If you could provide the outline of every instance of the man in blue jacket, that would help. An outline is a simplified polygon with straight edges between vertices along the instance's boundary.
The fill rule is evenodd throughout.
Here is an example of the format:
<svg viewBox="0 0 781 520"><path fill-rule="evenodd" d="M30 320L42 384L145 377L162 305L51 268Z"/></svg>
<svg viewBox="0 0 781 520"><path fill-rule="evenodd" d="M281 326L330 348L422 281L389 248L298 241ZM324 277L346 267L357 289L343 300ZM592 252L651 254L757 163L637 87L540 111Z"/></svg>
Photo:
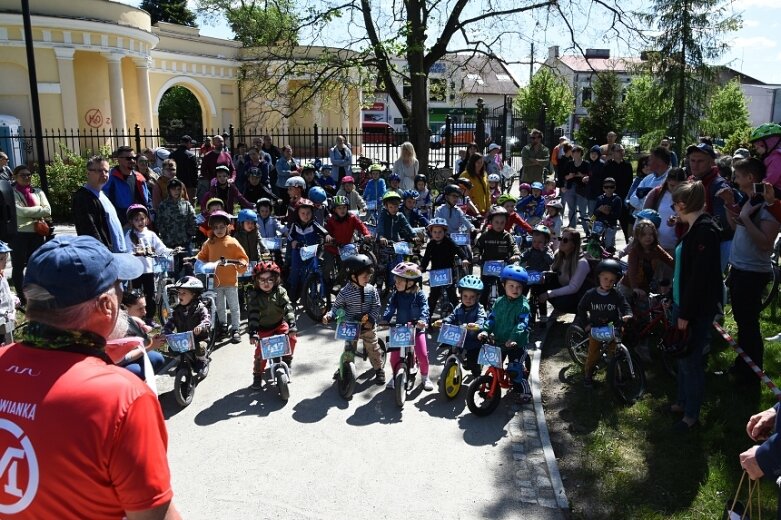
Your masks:
<svg viewBox="0 0 781 520"><path fill-rule="evenodd" d="M120 146L114 154L119 164L111 170L108 180L102 189L115 208L118 216L123 226L127 223L126 212L128 207L134 204L140 204L148 208L151 204L150 196L145 179L140 173L134 171L135 159L134 150L129 146Z"/></svg>
<svg viewBox="0 0 781 520"><path fill-rule="evenodd" d="M781 437L779 433L781 429L781 418L778 414L778 410L781 403L777 403L772 407L758 414L753 415L747 424L746 430L749 437L755 441L765 441L760 445L756 445L740 454L739 459L742 467L753 481L764 476L774 480L778 485L778 479L781 475ZM779 518L781 518L781 500L780 498L778 512Z"/></svg>

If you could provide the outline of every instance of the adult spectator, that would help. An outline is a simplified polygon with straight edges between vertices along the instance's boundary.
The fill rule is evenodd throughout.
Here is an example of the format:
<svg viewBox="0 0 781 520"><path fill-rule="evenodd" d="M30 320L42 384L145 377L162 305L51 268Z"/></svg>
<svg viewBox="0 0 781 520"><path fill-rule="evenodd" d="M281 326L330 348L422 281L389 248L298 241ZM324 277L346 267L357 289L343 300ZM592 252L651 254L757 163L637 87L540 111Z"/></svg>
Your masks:
<svg viewBox="0 0 781 520"><path fill-rule="evenodd" d="M249 183L251 175L258 178L261 189L267 189L268 193L261 196L266 197L275 197L271 191L270 176L270 171L272 166L269 162L269 155L265 153L261 153L259 149L252 147L249 151L241 169L237 177L237 186L240 190L246 196L247 192L254 192L255 188L258 184L253 183L253 188L250 187ZM256 200L261 197L252 198L247 196L248 200ZM240 179L244 180L242 189Z"/></svg>
<svg viewBox="0 0 781 520"><path fill-rule="evenodd" d="M169 158L163 162L162 173L152 188L152 208L157 211L162 201L168 197L168 191L167 187L171 180L177 178L178 166L174 160ZM182 194L182 200L190 200L186 190Z"/></svg>
<svg viewBox="0 0 781 520"><path fill-rule="evenodd" d="M205 136L202 144L200 148L199 149L200 156L203 157L210 151L213 149L212 138L208 136Z"/></svg>
<svg viewBox="0 0 781 520"><path fill-rule="evenodd" d="M614 144L615 144L618 136L615 131L611 131L606 135L607 143L600 146L599 152L603 161L606 161Z"/></svg>
<svg viewBox="0 0 781 520"><path fill-rule="evenodd" d="M556 311L560 313L576 313L578 304L583 295L591 286L587 279L590 269L588 259L581 253L581 237L578 231L570 227L562 228L562 236L550 270L554 272L551 277L546 277L545 291L538 296L540 304L549 301Z"/></svg>
<svg viewBox="0 0 781 520"><path fill-rule="evenodd" d="M487 174L484 157L478 153L471 156L468 161L465 172L458 178L467 179L470 181L472 186L469 190L469 196L480 214L486 214L491 205L491 195L488 187Z"/></svg>
<svg viewBox="0 0 781 520"><path fill-rule="evenodd" d="M161 171L163 161L170 157L170 152L162 147L154 149L148 147L144 148L141 155L147 158L149 168L157 175L159 175ZM138 159L140 160L140 155Z"/></svg>
<svg viewBox="0 0 781 520"><path fill-rule="evenodd" d="M495 174L499 174L501 170L503 162L502 160L501 153L502 149L500 145L496 143L492 143L488 146L487 153L484 158L486 172L488 175Z"/></svg>
<svg viewBox="0 0 781 520"><path fill-rule="evenodd" d="M661 185L665 180L670 168L670 155L669 151L662 147L656 147L649 156L647 164L650 174L644 176L637 186L633 193L630 194L629 200L633 213L644 208L644 202L645 198L651 190Z"/></svg>
<svg viewBox="0 0 781 520"><path fill-rule="evenodd" d="M631 163L625 160L625 152L624 147L619 143L614 144L608 160L605 165L604 172L605 178L610 177L616 180L616 193L624 202L628 196L633 180L633 173ZM626 204L622 204L622 212L619 220L627 243L632 235L632 217L629 209Z"/></svg>
<svg viewBox="0 0 781 520"><path fill-rule="evenodd" d="M286 186L285 185L288 179L292 176L298 175L300 168L297 162L293 157L293 151L291 145L285 145L282 150L282 156L276 161L275 168L277 173L276 180L274 187L276 196L282 200L282 211L286 211L290 201Z"/></svg>
<svg viewBox="0 0 781 520"><path fill-rule="evenodd" d="M730 273L728 281L733 312L738 331L738 344L751 358L759 368L763 368L763 356L764 350L759 321L763 291L773 276L771 257L775 240L781 226L777 220L767 211L763 193L754 193L754 183L762 183L765 175L765 165L759 160L754 158L738 160L735 165L735 183L738 189L744 196L745 201L742 206L735 204L728 204L727 222L734 232L729 255ZM759 383L759 379L754 374L751 368L738 356L735 360L730 371L741 382ZM726 191L731 196L731 190Z"/></svg>
<svg viewBox="0 0 781 520"><path fill-rule="evenodd" d="M584 229L587 229L587 221L590 217L588 210L588 202L586 196L586 187L582 180L589 174L589 162L583 160L584 156L584 149L577 145L572 148L571 155L571 160L562 165L561 174L563 178L564 186L562 190L562 201L567 207L566 213L569 217L568 227L575 228L577 224L576 215L579 211L580 217L580 221Z"/></svg>
<svg viewBox="0 0 781 520"><path fill-rule="evenodd" d="M262 137L262 145L259 150L263 153L269 154L270 158L269 162L270 166L271 185L275 187L277 179L276 165L278 160L282 157L282 153L280 149L274 145L270 135L267 134Z"/></svg>
<svg viewBox="0 0 781 520"><path fill-rule="evenodd" d="M706 192L705 201L705 211L712 216L715 223L721 230L721 250L722 272L726 269L732 237L734 233L727 221L725 203L724 198L728 197L726 187L732 191L732 198L727 200L740 203L743 198L741 194L730 188L728 182L719 174L719 170L715 163L716 154L709 143L704 142L687 147L686 154L689 170L691 174L690 180L701 180Z"/></svg>
<svg viewBox="0 0 781 520"><path fill-rule="evenodd" d="M9 165L9 159L8 155L4 152L0 151L0 180L13 181L13 174L12 170Z"/></svg>
<svg viewBox="0 0 781 520"><path fill-rule="evenodd" d="M688 334L686 345L688 353L678 360L676 401L669 409L675 413L683 413L683 418L675 424L674 429L679 432L688 432L698 424L700 410L704 397L704 379L705 348L708 343L713 322L722 298L722 271L720 266L719 229L710 215L705 212L706 189L701 182L695 181L680 184L673 193L673 204L680 220L688 224L688 229L675 250L675 275L673 281L674 314L677 318L676 328Z"/></svg>
<svg viewBox="0 0 781 520"><path fill-rule="evenodd" d="M153 329L145 323L147 311L146 298L141 290L134 290L123 293L122 307L126 312L128 327L126 337L141 337L144 341L144 349L152 367L154 374L158 373L166 364L166 360L158 350L165 341L164 336L160 335L153 338L148 335ZM148 379L152 374L145 374L143 351L139 349L134 349L118 364L133 373L142 380Z"/></svg>
<svg viewBox="0 0 781 520"><path fill-rule="evenodd" d="M741 466L752 480L757 480L765 476L775 484L781 473L781 416L778 411L781 404L777 403L770 408L758 414L753 415L749 420L746 427L746 431L750 439L756 442L763 442L750 448L739 455L739 459ZM777 518L781 518L781 494L777 504Z"/></svg>
<svg viewBox="0 0 781 520"><path fill-rule="evenodd" d="M415 189L414 184L414 178L419 172L419 162L417 158L413 144L410 142L403 142L400 147L398 159L394 163L392 169L392 173L398 174L401 180L399 186L401 190L411 190Z"/></svg>
<svg viewBox="0 0 781 520"><path fill-rule="evenodd" d="M101 156L92 156L87 163L87 182L73 193L72 200L72 214L74 221L77 235L84 236L90 236L103 243L106 248L115 253L122 253L127 251L121 222L114 206L102 190L109 178L110 167L108 160Z"/></svg>
<svg viewBox="0 0 781 520"><path fill-rule="evenodd" d="M232 158L235 167L237 171L237 174L242 170L243 164L246 158L247 148L246 143L240 142L236 147L236 151L232 154Z"/></svg>
<svg viewBox="0 0 781 520"><path fill-rule="evenodd" d="M209 190L212 181L216 176L216 167L221 166L228 167L229 177L232 182L235 181L236 171L230 154L224 148L225 142L222 136L217 135L212 138L213 149L204 156L201 163L201 174L198 181L198 191L197 189L198 200L203 200L203 194Z"/></svg>
<svg viewBox="0 0 781 520"><path fill-rule="evenodd" d="M32 254L44 243L46 237L36 232L35 228L36 222L42 219L51 217L51 207L44 192L31 186L32 173L26 165L19 165L13 170L14 184L13 182L17 219L17 231L8 242L13 251L11 256L12 266L12 281L21 305L25 306L25 298L22 290L24 271Z"/></svg>
<svg viewBox="0 0 781 520"><path fill-rule="evenodd" d="M467 164L469 159L472 155L479 154L479 150L476 143L472 142L468 146L465 154L463 158L460 162L460 164L457 160L456 177L462 174L466 169Z"/></svg>
<svg viewBox="0 0 781 520"><path fill-rule="evenodd" d="M180 138L180 142L176 150L172 152L169 158L175 160L177 171L177 176L185 185L188 195L187 199L193 199L196 193L198 178L198 173L197 160L195 154L191 149L193 144L192 138L188 135L185 135Z"/></svg>
<svg viewBox="0 0 781 520"><path fill-rule="evenodd" d="M344 136L340 135L336 137L336 145L329 150L329 157L332 167L332 175L336 174L336 179L340 185L343 177L346 176L351 175L352 157L352 152Z"/></svg>
<svg viewBox="0 0 781 520"><path fill-rule="evenodd" d="M128 146L120 146L115 153L118 163L110 172L108 181L102 189L114 206L121 223L126 225L126 209L133 204L140 204L146 207L150 207L150 197L146 182L143 176L134 170L136 158L133 149Z"/></svg>
<svg viewBox="0 0 781 520"><path fill-rule="evenodd" d="M25 420L11 407L3 408L0 418L13 427L28 453L25 459L29 473L37 477L37 489L28 489L30 499L17 501L17 516L27 518L56 518L60 520L90 518L112 518L172 520L181 518L174 505L167 456L167 433L157 397L146 384L128 371L113 365L111 356L122 358L124 352L108 345L107 340L124 336L128 321L120 309L122 293L118 280L132 280L144 272L142 262L128 254L112 254L99 242L91 237L59 236L45 244L31 257L23 287L27 298L27 327L22 341L0 349L0 399L7 403L33 403L34 416ZM20 443L13 435L5 435L0 441L0 448L5 454ZM13 367L26 367L23 372Z"/></svg>
<svg viewBox="0 0 781 520"><path fill-rule="evenodd" d="M530 138L531 142L524 147L521 152L523 171L523 181L528 183L545 181L545 177L544 170L550 165L550 151L542 143L543 136L542 132L536 129L532 129L530 133Z"/></svg>
<svg viewBox="0 0 781 520"><path fill-rule="evenodd" d="M567 136L561 136L558 143L551 152L550 161L554 172L558 177L559 169L559 161L564 155L564 151L562 145L568 141Z"/></svg>
<svg viewBox="0 0 781 520"><path fill-rule="evenodd" d="M589 217L594 214L596 207L597 200L603 193L602 187L606 176L604 173L605 162L602 160L601 151L598 145L594 145L590 150L589 155L589 172L587 176L583 178L586 190L588 213ZM584 230L590 229L590 224L587 229L584 225Z"/></svg>
<svg viewBox="0 0 781 520"><path fill-rule="evenodd" d="M671 163L670 161L671 167L679 167L679 160L677 155L674 150L672 150L671 144L669 140L665 138L660 141L660 146L664 148L669 151L670 155Z"/></svg>
<svg viewBox="0 0 781 520"><path fill-rule="evenodd" d="M143 176L146 183L148 192L151 194L154 186L160 176L151 167L148 158L142 154L137 156L136 164L137 172Z"/></svg>
<svg viewBox="0 0 781 520"><path fill-rule="evenodd" d="M659 213L661 223L658 228L659 242L661 246L668 254L673 255L675 247L678 242L674 221L675 212L672 208L672 194L679 184L686 180L686 172L681 168L671 168L666 177L665 182L661 185L653 189L645 198L643 209L653 209Z"/></svg>

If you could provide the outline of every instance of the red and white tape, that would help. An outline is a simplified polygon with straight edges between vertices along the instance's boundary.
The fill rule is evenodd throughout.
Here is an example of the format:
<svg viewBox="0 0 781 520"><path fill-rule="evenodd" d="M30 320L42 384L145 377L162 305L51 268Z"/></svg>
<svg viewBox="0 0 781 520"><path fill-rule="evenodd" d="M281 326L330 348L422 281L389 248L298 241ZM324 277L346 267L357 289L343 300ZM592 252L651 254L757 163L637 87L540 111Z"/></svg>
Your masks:
<svg viewBox="0 0 781 520"><path fill-rule="evenodd" d="M721 327L717 322L713 322L713 326L722 337L730 346L754 372L760 379L774 394L779 401L781 401L781 391L775 384L751 358L735 341L724 328Z"/></svg>

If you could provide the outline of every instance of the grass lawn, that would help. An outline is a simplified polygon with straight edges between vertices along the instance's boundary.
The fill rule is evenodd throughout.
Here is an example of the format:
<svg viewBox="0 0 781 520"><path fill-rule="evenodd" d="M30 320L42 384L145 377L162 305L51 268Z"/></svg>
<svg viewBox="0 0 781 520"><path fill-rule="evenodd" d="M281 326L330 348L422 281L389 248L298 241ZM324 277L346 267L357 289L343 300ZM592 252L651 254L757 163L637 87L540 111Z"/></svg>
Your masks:
<svg viewBox="0 0 781 520"><path fill-rule="evenodd" d="M702 426L698 432L682 436L672 432L671 426L676 418L661 410L675 398L675 382L658 361L646 367L647 395L632 407L620 406L604 380L604 371L596 378L603 382L590 391L582 386L582 369L571 361L564 345L565 324L559 323L550 331L543 362L545 407L555 451L560 463L566 491L571 503L574 518L681 519L720 519L725 501L733 496L742 473L737 455L752 445L745 432L745 425L750 415L771 406L775 400L769 389L751 390L733 384L728 377L714 375L714 371L728 367L734 357L733 350L714 332L706 379L706 399L701 418ZM765 368L770 377L781 383L781 343L766 345ZM766 518L775 517L777 487L767 481L760 490ZM768 308L762 315L762 336L775 335L779 330L779 309ZM728 315L724 326L732 335L737 330L734 323Z"/></svg>

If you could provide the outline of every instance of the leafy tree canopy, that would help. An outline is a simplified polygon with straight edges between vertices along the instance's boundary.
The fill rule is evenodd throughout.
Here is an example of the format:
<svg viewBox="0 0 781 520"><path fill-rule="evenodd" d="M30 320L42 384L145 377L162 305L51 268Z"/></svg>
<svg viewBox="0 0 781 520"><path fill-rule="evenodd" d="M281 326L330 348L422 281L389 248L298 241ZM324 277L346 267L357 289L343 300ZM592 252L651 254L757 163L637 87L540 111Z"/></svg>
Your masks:
<svg viewBox="0 0 781 520"><path fill-rule="evenodd" d="M620 137L623 133L625 121L625 112L622 97L622 88L616 72L601 72L596 75L596 79L593 85L593 99L585 104L588 111L588 116L582 119L576 137L579 143L599 144L605 142L607 134L611 131L616 132Z"/></svg>
<svg viewBox="0 0 781 520"><path fill-rule="evenodd" d="M519 90L514 102L516 108L520 111L523 118L527 123L533 125L538 119L543 103L546 105L546 111L547 119L558 125L564 123L574 109L574 95L566 81L555 75L548 67L543 67L533 76L529 84Z"/></svg>
<svg viewBox="0 0 781 520"><path fill-rule="evenodd" d="M150 14L152 25L160 21L193 27L197 27L196 16L187 6L186 0L143 0L140 7Z"/></svg>
<svg viewBox="0 0 781 520"><path fill-rule="evenodd" d="M298 44L299 23L292 0L242 0L238 2L231 0L199 0L199 11L204 13L211 18L225 18L234 34L234 38L246 47L267 46L294 46Z"/></svg>
<svg viewBox="0 0 781 520"><path fill-rule="evenodd" d="M737 79L734 79L722 87L717 88L711 97L705 111L706 117L701 126L701 131L705 135L727 139L750 128L749 114L746 100Z"/></svg>

